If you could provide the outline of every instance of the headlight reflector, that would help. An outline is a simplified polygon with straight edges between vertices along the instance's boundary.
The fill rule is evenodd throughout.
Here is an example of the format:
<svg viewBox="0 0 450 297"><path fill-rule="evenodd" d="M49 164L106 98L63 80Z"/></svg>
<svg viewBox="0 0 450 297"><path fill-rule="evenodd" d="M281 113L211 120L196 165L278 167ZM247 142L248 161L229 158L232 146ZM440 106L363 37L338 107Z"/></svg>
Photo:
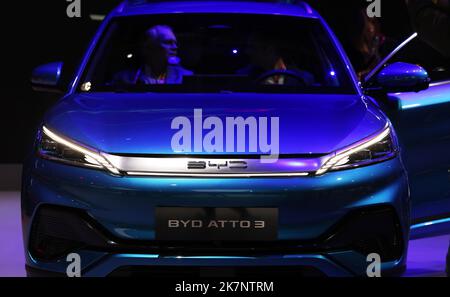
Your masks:
<svg viewBox="0 0 450 297"><path fill-rule="evenodd" d="M324 164L316 173L316 175L321 175L328 171L345 169L363 166L383 161L392 158L397 153L397 148L393 139L390 127L389 126L380 133L374 137L365 141L359 143L349 148L339 151Z"/></svg>
<svg viewBox="0 0 450 297"><path fill-rule="evenodd" d="M92 149L87 148L56 134L44 126L42 129L38 146L38 152L42 157L61 162L69 163L73 165L97 168L103 168L114 174L119 175L120 171L111 164L107 159L103 157L101 153Z"/></svg>

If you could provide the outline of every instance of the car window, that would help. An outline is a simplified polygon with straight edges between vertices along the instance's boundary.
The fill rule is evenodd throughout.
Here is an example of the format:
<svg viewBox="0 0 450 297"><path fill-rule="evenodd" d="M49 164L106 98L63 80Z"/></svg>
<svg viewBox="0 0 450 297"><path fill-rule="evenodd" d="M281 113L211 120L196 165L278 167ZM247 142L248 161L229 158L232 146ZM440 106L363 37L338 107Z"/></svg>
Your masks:
<svg viewBox="0 0 450 297"><path fill-rule="evenodd" d="M117 18L111 22L88 65L82 78L79 90L93 92L97 91L176 92L255 92L320 93L355 93L356 89L347 69L325 29L317 19L272 15L210 14L172 14L166 15L138 16ZM159 60L167 61L165 71L153 71L160 68ZM175 51L169 56L165 56L164 48Z"/></svg>

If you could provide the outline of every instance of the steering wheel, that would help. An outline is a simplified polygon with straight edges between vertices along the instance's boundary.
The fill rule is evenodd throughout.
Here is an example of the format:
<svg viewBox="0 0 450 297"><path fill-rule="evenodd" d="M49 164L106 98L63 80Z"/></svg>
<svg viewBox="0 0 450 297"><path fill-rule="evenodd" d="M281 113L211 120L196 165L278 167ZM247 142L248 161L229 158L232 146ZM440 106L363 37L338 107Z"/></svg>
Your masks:
<svg viewBox="0 0 450 297"><path fill-rule="evenodd" d="M257 83L261 83L268 79L269 78L277 75L282 76L288 76L293 78L297 81L299 85L303 86L307 86L305 80L301 74L295 71L287 70L278 70L274 69L276 70L270 70L265 72L258 77L255 81Z"/></svg>

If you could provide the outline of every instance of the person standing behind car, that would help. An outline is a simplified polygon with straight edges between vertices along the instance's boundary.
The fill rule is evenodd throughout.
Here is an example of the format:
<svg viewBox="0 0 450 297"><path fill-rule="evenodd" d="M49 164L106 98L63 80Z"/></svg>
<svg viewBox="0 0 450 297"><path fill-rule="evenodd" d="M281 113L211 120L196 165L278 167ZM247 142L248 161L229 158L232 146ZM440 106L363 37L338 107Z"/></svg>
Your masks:
<svg viewBox="0 0 450 297"><path fill-rule="evenodd" d="M445 58L450 58L450 5L449 0L405 0L407 5L411 21L420 38L436 50L440 52Z"/></svg>

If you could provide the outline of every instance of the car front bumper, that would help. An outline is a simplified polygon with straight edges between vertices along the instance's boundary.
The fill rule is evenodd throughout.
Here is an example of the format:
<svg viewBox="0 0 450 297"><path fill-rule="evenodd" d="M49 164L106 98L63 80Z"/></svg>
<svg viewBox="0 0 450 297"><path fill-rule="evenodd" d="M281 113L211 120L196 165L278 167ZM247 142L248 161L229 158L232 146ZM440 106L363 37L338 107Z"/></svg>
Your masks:
<svg viewBox="0 0 450 297"><path fill-rule="evenodd" d="M56 206L77 210L87 215L107 239L120 243L119 247L101 246L81 248L74 250L81 255L83 276L106 276L123 267L134 266L190 266L194 267L259 266L263 267L288 266L313 267L325 275L333 276L364 275L368 264L366 257L370 249L363 252L350 242L349 233L353 232L355 242L368 236L377 240L385 235L376 227L380 222L367 220L362 228L355 230L346 228L344 246L328 246L321 240L330 235L353 213L378 208L388 209L397 222L401 246L397 257L382 261L383 274L399 270L405 266L409 226L410 205L407 178L399 158L370 166L350 170L331 172L319 177L265 178L195 178L115 177L101 171L69 166L33 157L25 166L22 193L22 217L27 266L45 271L65 273L68 263L64 257L43 260L33 255L31 237L39 209L48 206ZM193 207L275 207L279 209L278 240L263 250L258 250L259 242L243 246L218 245L190 246L175 244L162 250L155 238L155 208L162 206ZM357 221L349 221L346 226L359 225Z"/></svg>

